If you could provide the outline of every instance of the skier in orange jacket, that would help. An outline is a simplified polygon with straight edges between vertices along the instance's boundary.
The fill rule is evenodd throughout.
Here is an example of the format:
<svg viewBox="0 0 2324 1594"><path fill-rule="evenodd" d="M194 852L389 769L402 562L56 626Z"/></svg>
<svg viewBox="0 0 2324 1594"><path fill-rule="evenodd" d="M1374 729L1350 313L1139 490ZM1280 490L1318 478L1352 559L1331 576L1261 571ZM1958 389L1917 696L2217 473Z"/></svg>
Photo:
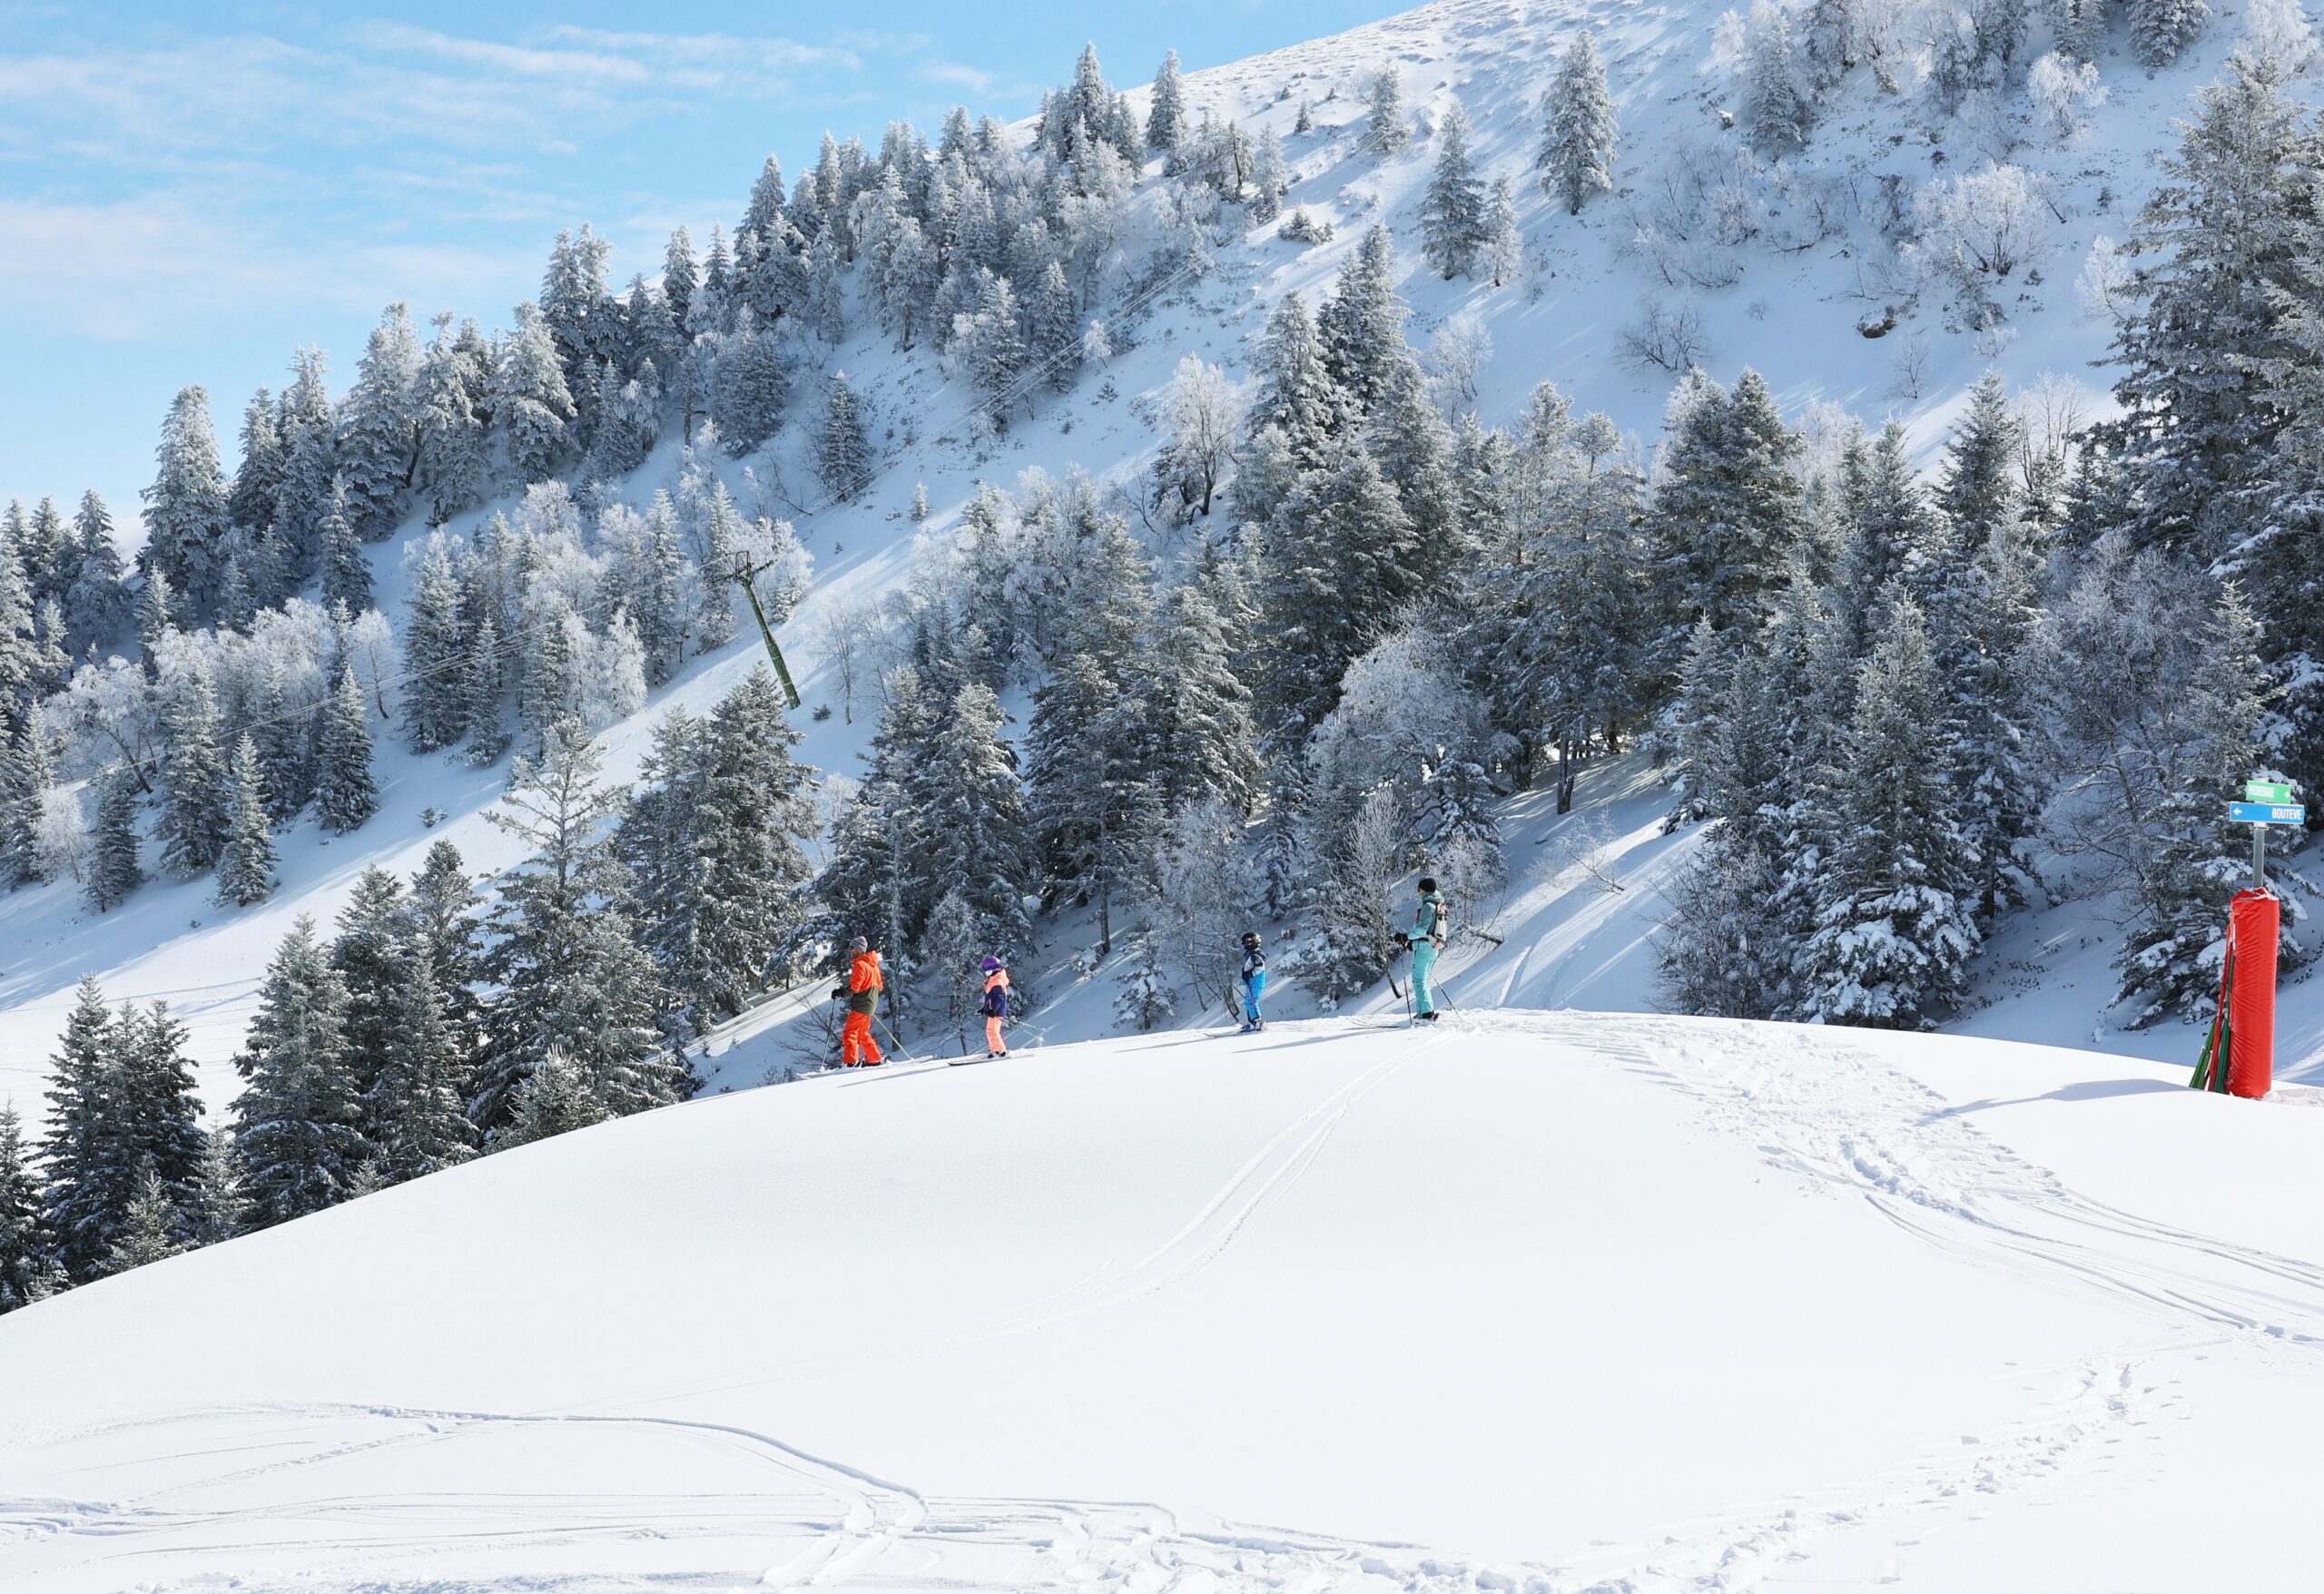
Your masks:
<svg viewBox="0 0 2324 1594"><path fill-rule="evenodd" d="M870 949L864 937L857 936L850 941L851 964L846 985L832 993L834 998L846 997L849 1010L841 1039L842 1066L879 1066L883 1060L871 1029L883 982L879 954Z"/></svg>

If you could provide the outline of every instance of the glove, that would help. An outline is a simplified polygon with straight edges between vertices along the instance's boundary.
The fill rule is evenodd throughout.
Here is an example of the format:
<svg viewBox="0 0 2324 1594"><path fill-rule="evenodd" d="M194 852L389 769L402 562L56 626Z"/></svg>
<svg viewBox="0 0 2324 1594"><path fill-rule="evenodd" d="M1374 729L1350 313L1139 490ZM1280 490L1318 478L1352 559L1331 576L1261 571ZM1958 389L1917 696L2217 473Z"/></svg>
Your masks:
<svg viewBox="0 0 2324 1594"><path fill-rule="evenodd" d="M834 988L831 993L831 999L843 999L850 994L845 987Z"/></svg>

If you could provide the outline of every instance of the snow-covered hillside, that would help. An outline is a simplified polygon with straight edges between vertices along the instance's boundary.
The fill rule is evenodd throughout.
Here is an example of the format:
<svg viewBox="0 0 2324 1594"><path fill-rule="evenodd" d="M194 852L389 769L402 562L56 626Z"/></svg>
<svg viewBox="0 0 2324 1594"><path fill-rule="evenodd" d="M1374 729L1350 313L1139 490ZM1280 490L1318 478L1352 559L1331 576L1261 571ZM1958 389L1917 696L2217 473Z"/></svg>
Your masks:
<svg viewBox="0 0 2324 1594"><path fill-rule="evenodd" d="M2261 1106L2184 1092L2172 1071L2080 1053L1945 1038L1583 1014L1467 1016L1424 1033L1336 1020L1246 1038L1140 1037L983 1066L834 1077L662 1110L530 1146L89 1287L0 1321L0 1580L28 1589L729 1589L743 1586L1649 1589L1794 1587L2290 1589L2311 1582L2316 1424L2324 1418L2324 1227L2307 1090Z"/></svg>
<svg viewBox="0 0 2324 1594"><path fill-rule="evenodd" d="M1712 5L1621 6L1506 0L1443 0L1393 20L1188 78L1188 107L1284 134L1295 180L1285 202L1338 223L1335 241L1303 251L1261 226L1217 249L1210 273L1171 290L1123 324L1125 351L991 446L970 435L975 399L921 352L898 357L866 326L828 359L856 382L881 423L880 475L861 502L822 506L799 520L819 582L784 635L813 707L836 700L820 621L904 582L920 561L907 504L925 482L940 543L979 482L1082 467L1104 483L1136 482L1157 445L1142 410L1188 352L1243 371L1269 307L1290 289L1318 297L1374 219L1391 224L1417 346L1457 315L1474 315L1493 349L1475 384L1481 418L1509 421L1536 382L1553 379L1583 408L1604 408L1643 447L1650 442L1673 376L1623 357L1642 300L1699 319L1699 359L1722 376L1751 364L1766 373L1794 421L1829 435L1823 404L1903 417L1924 452L1936 447L1971 378L1990 363L2024 391L2051 376L2080 381L2110 335L2071 286L2095 235L2124 232L2193 90L2215 73L2244 23L2226 7L2177 65L2152 73L2134 65L2119 32L2100 54L2109 97L2077 136L2054 139L2021 105L2000 123L1966 119L1932 139L1911 84L1894 94L1855 76L1779 182L1729 182L1719 164L1739 90ZM96 974L113 999L165 998L190 1025L213 1106L234 1088L222 1065L241 1038L264 959L300 913L328 924L365 864L411 872L430 841L449 836L483 877L517 861L517 846L483 823L503 777L403 753L381 726L382 812L354 835L330 839L308 819L281 838L283 884L263 906L216 909L207 881L151 884L116 913L91 915L64 882L0 899L0 1091L34 1117L47 1056L81 975ZM1674 847L1650 836L1653 794L1634 768L1592 788L1627 792L1617 808L1538 825L1521 808L1510 945L1472 990L1510 1000L1651 1006L1644 960L1581 993L1519 926L1612 916L1625 945L1649 934L1662 908L1650 889L1618 900L1577 858L1605 854L1606 828L1666 864ZM1386 160L1359 153L1362 78L1394 64L1424 133L1458 95L1472 120L1483 174L1516 179L1527 265L1508 285L1440 281L1419 262L1417 211L1436 142L1424 135ZM2048 201L1994 328L1966 331L1944 283L1900 252L1885 194L1908 196L1933 177L2003 155L2043 183ZM1540 98L1559 54L1584 25L1598 32L1622 120L1615 192L1570 218L1531 179ZM2105 931L2079 906L1987 960L2009 965L1993 1028L2058 1040L2085 1038L2103 1009L2102 947L2067 970L2057 960ZM747 633L602 734L613 779L635 772L653 719L676 703L702 712L755 664ZM803 724L803 757L828 772L852 772L869 725L837 716ZM411 529L370 552L382 607L399 614ZM640 502L675 471L675 441L667 441L625 486ZM792 427L759 465L803 472L803 424ZM1056 1017L1061 1039L1109 1028L1104 1002ZM1690 215L1709 231L1686 245L1688 281L1672 281L1673 233ZM1070 923L1049 930L1061 970L1084 938ZM2319 1027L2301 1020L2286 1030L2304 1065ZM2143 1044L2174 1056L2193 1047L2174 1029ZM1302 103L1312 102L1315 133L1292 133ZM504 500L454 522L468 530ZM1641 252L1641 221L1663 240Z"/></svg>

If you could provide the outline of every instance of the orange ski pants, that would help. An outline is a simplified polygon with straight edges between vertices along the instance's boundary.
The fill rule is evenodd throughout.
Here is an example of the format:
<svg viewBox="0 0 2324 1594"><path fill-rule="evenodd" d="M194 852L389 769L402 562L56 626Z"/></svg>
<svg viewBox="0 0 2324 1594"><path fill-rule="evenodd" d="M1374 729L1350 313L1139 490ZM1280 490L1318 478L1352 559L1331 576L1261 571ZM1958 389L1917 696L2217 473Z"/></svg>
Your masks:
<svg viewBox="0 0 2324 1594"><path fill-rule="evenodd" d="M882 1062L882 1056L872 1036L871 1014L851 1012L845 1020L841 1041L841 1059L843 1066L877 1065Z"/></svg>

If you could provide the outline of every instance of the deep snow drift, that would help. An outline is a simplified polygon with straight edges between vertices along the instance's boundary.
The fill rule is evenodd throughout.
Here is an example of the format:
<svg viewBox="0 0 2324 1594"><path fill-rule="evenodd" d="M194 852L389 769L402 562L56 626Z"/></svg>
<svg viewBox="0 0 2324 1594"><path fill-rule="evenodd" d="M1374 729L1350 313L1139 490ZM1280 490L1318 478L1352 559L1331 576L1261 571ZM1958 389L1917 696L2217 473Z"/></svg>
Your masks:
<svg viewBox="0 0 2324 1594"><path fill-rule="evenodd" d="M2152 1067L2018 1046L1649 1018L1496 1014L1421 1032L1339 1020L1235 1039L1175 1035L1056 1048L1001 1064L857 1074L699 1101L533 1146L78 1291L0 1321L0 1583L26 1588L732 1588L747 1585L1739 1589L1762 1582L1955 1588L2291 1588L2307 1580L2324 1376L2324 1184L2303 1089L2260 1105L2190 1093Z"/></svg>

